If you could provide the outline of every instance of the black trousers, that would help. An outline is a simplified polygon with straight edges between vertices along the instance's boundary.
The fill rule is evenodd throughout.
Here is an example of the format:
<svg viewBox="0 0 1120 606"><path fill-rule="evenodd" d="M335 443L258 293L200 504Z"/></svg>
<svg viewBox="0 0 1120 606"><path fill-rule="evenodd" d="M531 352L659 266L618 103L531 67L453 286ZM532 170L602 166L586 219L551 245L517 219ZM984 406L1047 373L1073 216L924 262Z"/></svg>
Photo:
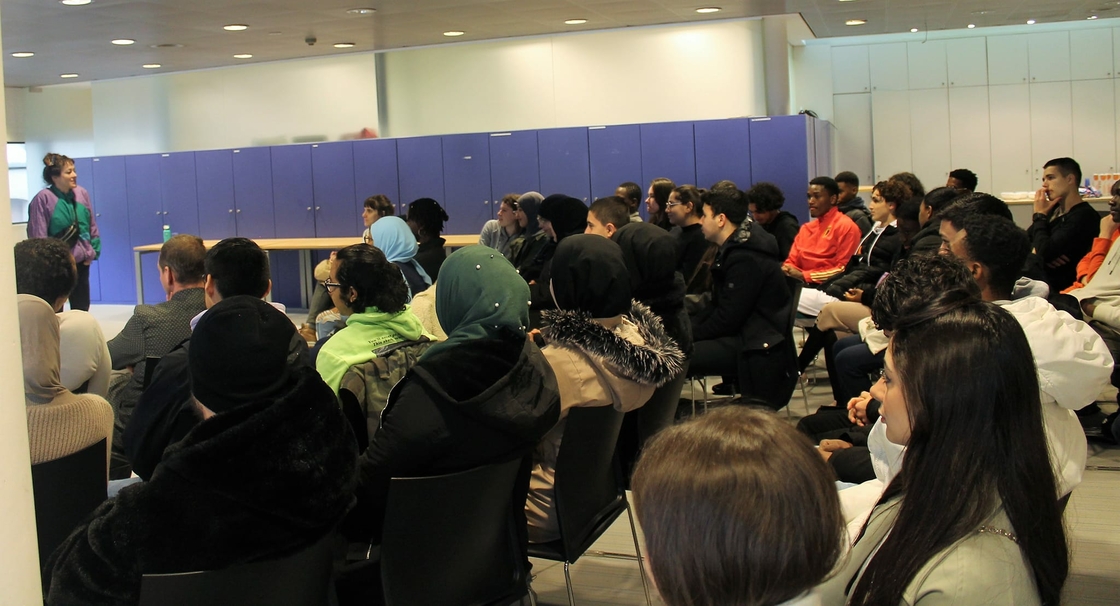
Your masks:
<svg viewBox="0 0 1120 606"><path fill-rule="evenodd" d="M70 308L73 310L79 310L88 311L90 307L90 284L89 279L90 265L85 263L77 263L77 278L75 286L71 292L69 298Z"/></svg>

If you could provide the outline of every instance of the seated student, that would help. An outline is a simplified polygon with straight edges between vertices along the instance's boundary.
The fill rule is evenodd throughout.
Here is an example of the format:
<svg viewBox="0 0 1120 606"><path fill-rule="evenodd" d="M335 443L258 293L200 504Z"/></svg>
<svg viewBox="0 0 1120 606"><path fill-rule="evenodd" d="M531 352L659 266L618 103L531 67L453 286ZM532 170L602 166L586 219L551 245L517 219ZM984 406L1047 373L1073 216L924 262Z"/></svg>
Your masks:
<svg viewBox="0 0 1120 606"><path fill-rule="evenodd" d="M1093 241L1099 230L1100 217L1094 209L1082 199L1079 190L1082 175L1080 167L1074 159L1062 157L1051 160L1044 165L1042 187L1036 192L1031 226L1028 230L1032 246L1032 257L1042 266L1047 284L1053 292L1059 292L1073 284L1076 278L1076 266L1082 257L1090 251Z"/></svg>
<svg viewBox="0 0 1120 606"><path fill-rule="evenodd" d="M921 199L919 217L920 229L914 237L909 255L928 254L937 254L940 249L941 241L939 232L941 212L957 199L968 192L964 190L942 187L932 190Z"/></svg>
<svg viewBox="0 0 1120 606"><path fill-rule="evenodd" d="M634 475L634 509L644 532L648 566L664 602L670 606L721 606L733 604L804 606L821 604L813 587L825 580L842 555L843 522L834 486L824 465L806 440L773 414L739 407L718 409L660 433L647 448Z"/></svg>
<svg viewBox="0 0 1120 606"><path fill-rule="evenodd" d="M239 296L222 300L201 317L192 335L189 357L193 403L204 420L180 442L170 447L150 480L125 487L116 498L106 501L52 554L43 578L47 605L95 604L116 605L137 604L143 574L215 570L242 563L279 557L305 548L331 533L352 502L355 483L356 443L348 423L331 392L312 368L293 370L286 359L296 331L291 319L256 297Z"/></svg>
<svg viewBox="0 0 1120 606"><path fill-rule="evenodd" d="M522 229L518 220L518 194L507 194L501 200L496 219L490 220L485 223L480 234L479 245L487 246L501 252L504 256L508 256L511 242L520 234Z"/></svg>
<svg viewBox="0 0 1120 606"><path fill-rule="evenodd" d="M775 407L784 406L783 381L776 380L786 372L783 356L768 354L780 347L793 348L792 337L782 332L789 320L791 301L787 284L781 272L775 239L748 216L746 205L742 199L713 191L703 195L704 213L702 229L707 239L720 247L712 269L713 287L712 303L691 318L694 349L689 372L694 375L721 375L739 378L742 395L771 400ZM756 362L746 363L746 355L762 354Z"/></svg>
<svg viewBox="0 0 1120 606"><path fill-rule="evenodd" d="M106 400L94 394L74 394L60 383L60 343L58 318L50 305L37 296L26 294L17 294L26 414L31 463L36 464L55 460L77 452L104 439L110 445L113 431L113 409ZM108 446L105 455L108 461Z"/></svg>
<svg viewBox="0 0 1120 606"><path fill-rule="evenodd" d="M586 228L588 208L580 200L561 194L553 194L543 200L539 208L538 219L542 231L548 235L549 241L540 251L533 265L541 268L537 278L529 281L531 296L531 321L534 327L539 325L539 311L556 308L549 287L551 273L551 260L559 243L567 237L583 233Z"/></svg>
<svg viewBox="0 0 1120 606"><path fill-rule="evenodd" d="M431 346L392 391L378 428L359 463L360 477L357 505L348 518L345 532L350 540L380 543L382 521L391 478L447 474L481 465L525 458L559 418L560 402L556 377L536 344L527 336L529 288L507 260L489 248L473 246L460 249L448 257L436 287L436 314L449 339ZM519 477L512 508L521 512L528 485L528 465Z"/></svg>
<svg viewBox="0 0 1120 606"><path fill-rule="evenodd" d="M927 193L926 189L917 176L910 172L900 172L889 177L887 181L897 181L902 183L910 189L912 196L917 197L924 197Z"/></svg>
<svg viewBox="0 0 1120 606"><path fill-rule="evenodd" d="M518 203L517 219L522 232L510 242L510 250L507 257L519 273L527 282L536 279L539 275L541 267L534 264L538 255L550 240L549 235L540 228L538 217L538 211L544 196L536 192L528 192L519 196Z"/></svg>
<svg viewBox="0 0 1120 606"><path fill-rule="evenodd" d="M856 539L848 558L819 589L823 604L917 604L921 603L988 604L1059 604L1070 560L1057 499L1055 475L1050 465L1030 345L1019 323L1003 309L957 292L931 294L929 306L895 321L883 378L874 387L873 395L882 402L881 419L887 440L907 449L899 474L888 485ZM968 381L946 381L946 377L966 377Z"/></svg>
<svg viewBox="0 0 1120 606"><path fill-rule="evenodd" d="M774 184L767 182L760 182L755 184L745 194L751 215L755 221L775 237L778 243L779 253L782 259L787 258L794 241L800 229L800 225L796 216L782 209L785 199L780 189Z"/></svg>
<svg viewBox="0 0 1120 606"><path fill-rule="evenodd" d="M670 233L676 238L678 251L676 258L676 269L684 278L688 294L700 294L710 291L711 285L710 265L714 260L717 247L705 239L700 226L703 210L700 190L690 185L683 185L674 189L669 198L666 208L669 220L674 226Z"/></svg>
<svg viewBox="0 0 1120 606"><path fill-rule="evenodd" d="M836 208L839 188L830 177L817 177L810 181L808 193L810 215L814 220L801 227L781 270L788 276L801 280L809 285L818 285L843 272L845 264L858 246L861 236L857 225Z"/></svg>
<svg viewBox="0 0 1120 606"><path fill-rule="evenodd" d="M844 171L836 175L835 180L840 190L837 207L839 211L849 217L860 229L862 236L866 236L873 226L874 221L867 205L859 195L860 182L858 176L850 171Z"/></svg>
<svg viewBox="0 0 1120 606"><path fill-rule="evenodd" d="M191 401L189 356L190 340L186 339L161 359L155 368L149 384L140 398L123 435L124 452L135 474L147 481L161 460L167 447L183 439L187 433L202 421ZM208 250L205 259L205 303L208 310L227 297L248 296L263 299L272 291L268 255L253 240L235 237L220 241ZM289 346L288 363L295 371L301 366L311 366L306 340L299 336ZM203 311L190 321L192 329L206 312ZM272 303L279 311L284 312L282 304Z"/></svg>
<svg viewBox="0 0 1120 606"><path fill-rule="evenodd" d="M647 212L649 216L649 222L668 231L672 226L667 218L666 207L671 193L676 186L672 180L665 178L655 178L650 184L645 201Z"/></svg>
<svg viewBox="0 0 1120 606"><path fill-rule="evenodd" d="M322 345L315 359L315 365L323 379L337 395L341 379L349 367L372 360L379 348L399 342L416 340L426 335L420 320L408 309L408 290L400 271L375 247L363 244L356 244L340 250L332 263L330 280L326 285L337 308L346 319L345 327L339 330Z"/></svg>
<svg viewBox="0 0 1120 606"><path fill-rule="evenodd" d="M956 169L950 172L946 183L946 187L965 190L970 193L975 192L978 185L978 176L970 170L961 168L963 169Z"/></svg>
<svg viewBox="0 0 1120 606"><path fill-rule="evenodd" d="M642 189L637 183L631 182L624 182L616 188L615 196L622 197L630 209L631 222L643 222L638 210L642 200Z"/></svg>
<svg viewBox="0 0 1120 606"><path fill-rule="evenodd" d="M203 285L205 275L204 262L206 250L201 239L196 236L183 234L174 236L162 245L159 255L160 281L167 295L167 302L137 305L133 315L118 335L108 342L114 371L125 371L113 378L108 399L113 403L116 417L110 479L128 478L130 471L123 447L123 434L145 384L146 362L147 358L161 358L191 335L190 320L205 308Z"/></svg>
<svg viewBox="0 0 1120 606"><path fill-rule="evenodd" d="M433 280L416 258L419 248L413 233L405 221L397 217L385 217L370 227L371 245L379 249L391 263L399 269L407 284L409 300L414 295L427 289Z"/></svg>
<svg viewBox="0 0 1120 606"><path fill-rule="evenodd" d="M566 425L565 419L571 407L594 406L612 406L617 410L628 412L643 406L657 388L679 375L683 367L683 355L677 345L666 334L660 320L646 306L632 302L629 276L621 248L611 240L591 235L576 235L560 243L553 258L551 287L559 310L545 312L546 325L540 332L547 345L541 350L555 374L560 393L561 419L541 440L534 451L532 476L526 508L530 542L548 542L559 538L558 523L553 511L556 462Z"/></svg>
<svg viewBox="0 0 1120 606"><path fill-rule="evenodd" d="M588 209L585 233L599 235L610 239L616 231L630 222L628 207L623 199L613 196L596 199Z"/></svg>
<svg viewBox="0 0 1120 606"><path fill-rule="evenodd" d="M1098 237L1094 239L1091 250L1078 262L1075 282L1061 292L1068 295L1075 290L1086 286L1104 263L1110 251L1113 243L1120 235L1120 179L1112 184L1110 191L1110 199L1108 205L1109 212L1100 219L1100 229Z"/></svg>
<svg viewBox="0 0 1120 606"><path fill-rule="evenodd" d="M33 238L16 243L14 247L17 294L27 294L37 296L52 306L58 316L61 347L60 383L73 393L90 393L103 397L107 396L112 364L108 348L99 323L88 312L80 310L61 311L76 281L77 272L74 258L66 244L56 238Z"/></svg>
<svg viewBox="0 0 1120 606"><path fill-rule="evenodd" d="M418 242L418 248L414 258L430 278L430 283L437 280L440 267L446 257L445 244L446 240L440 236L443 230L445 222L450 219L438 202L430 198L419 198L408 205L407 222ZM415 291L420 293L423 289Z"/></svg>

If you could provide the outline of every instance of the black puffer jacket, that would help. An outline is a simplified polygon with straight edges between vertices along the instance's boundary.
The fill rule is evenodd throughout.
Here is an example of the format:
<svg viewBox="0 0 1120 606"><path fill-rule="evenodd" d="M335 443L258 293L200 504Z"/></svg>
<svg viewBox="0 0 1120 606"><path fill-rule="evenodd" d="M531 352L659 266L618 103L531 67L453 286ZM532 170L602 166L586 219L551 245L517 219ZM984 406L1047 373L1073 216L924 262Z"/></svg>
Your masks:
<svg viewBox="0 0 1120 606"><path fill-rule="evenodd" d="M857 288L866 290L875 286L881 276L891 268L892 260L897 256L901 246L901 238L897 227L888 226L878 235L872 230L862 240L841 274L829 280L822 285L822 290L839 300L850 289Z"/></svg>

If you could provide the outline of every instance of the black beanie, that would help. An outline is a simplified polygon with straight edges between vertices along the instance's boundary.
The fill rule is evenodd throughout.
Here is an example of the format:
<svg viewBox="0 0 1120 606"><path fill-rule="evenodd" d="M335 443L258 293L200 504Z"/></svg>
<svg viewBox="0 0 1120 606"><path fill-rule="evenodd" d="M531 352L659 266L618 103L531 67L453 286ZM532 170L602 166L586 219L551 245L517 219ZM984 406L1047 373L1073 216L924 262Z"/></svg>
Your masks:
<svg viewBox="0 0 1120 606"><path fill-rule="evenodd" d="M237 296L224 299L208 310L197 323L190 340L189 359L192 393L201 404L216 413L224 412L242 405L267 399L280 393L287 385L291 374L287 358L295 332L294 324L288 317L263 300L249 296Z"/></svg>

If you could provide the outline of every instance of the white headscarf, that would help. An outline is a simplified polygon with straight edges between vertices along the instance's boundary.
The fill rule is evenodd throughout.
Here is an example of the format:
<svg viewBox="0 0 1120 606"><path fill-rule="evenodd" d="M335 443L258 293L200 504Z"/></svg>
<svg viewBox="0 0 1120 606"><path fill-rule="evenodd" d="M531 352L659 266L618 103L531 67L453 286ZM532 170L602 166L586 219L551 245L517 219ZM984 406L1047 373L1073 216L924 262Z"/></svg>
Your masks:
<svg viewBox="0 0 1120 606"><path fill-rule="evenodd" d="M28 405L49 404L58 397L70 393L61 385L60 374L60 332L58 318L50 305L38 297L32 295L20 294L17 298L23 366L25 398Z"/></svg>

